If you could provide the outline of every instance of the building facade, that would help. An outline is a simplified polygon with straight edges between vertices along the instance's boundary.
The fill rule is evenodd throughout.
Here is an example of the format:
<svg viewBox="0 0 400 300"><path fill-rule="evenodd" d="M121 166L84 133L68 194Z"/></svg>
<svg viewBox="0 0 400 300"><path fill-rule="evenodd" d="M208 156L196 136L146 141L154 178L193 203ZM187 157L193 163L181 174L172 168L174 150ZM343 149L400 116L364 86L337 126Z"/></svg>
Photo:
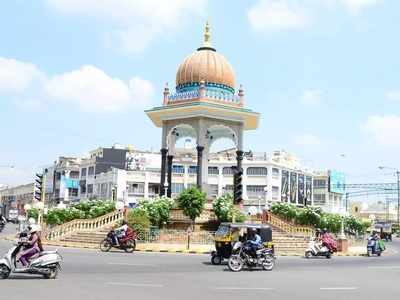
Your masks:
<svg viewBox="0 0 400 300"><path fill-rule="evenodd" d="M15 210L16 209L20 215L24 215L24 204L32 204L34 195L34 183L29 183L31 184L26 184L13 187L8 187L0 190L0 201L1 211L4 216L8 219L8 213L11 209Z"/></svg>

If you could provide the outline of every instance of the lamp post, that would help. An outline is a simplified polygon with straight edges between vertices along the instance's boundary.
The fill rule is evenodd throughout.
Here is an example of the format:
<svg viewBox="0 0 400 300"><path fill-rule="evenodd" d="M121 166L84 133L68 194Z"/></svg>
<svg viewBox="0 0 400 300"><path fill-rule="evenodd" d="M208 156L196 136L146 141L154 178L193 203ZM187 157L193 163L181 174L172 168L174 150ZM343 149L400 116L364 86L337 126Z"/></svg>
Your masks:
<svg viewBox="0 0 400 300"><path fill-rule="evenodd" d="M261 202L262 196L258 196L258 213L261 214Z"/></svg>
<svg viewBox="0 0 400 300"><path fill-rule="evenodd" d="M165 182L164 184L164 188L165 192L164 190L164 195L167 196L168 186L169 186L168 182Z"/></svg>
<svg viewBox="0 0 400 300"><path fill-rule="evenodd" d="M382 169L387 169L394 170L397 177L397 224L399 227L400 223L400 170L395 168L382 166L379 166L379 169L384 170Z"/></svg>
<svg viewBox="0 0 400 300"><path fill-rule="evenodd" d="M268 210L269 208L267 196L268 189L266 185L264 188L264 193L265 205L265 209Z"/></svg>

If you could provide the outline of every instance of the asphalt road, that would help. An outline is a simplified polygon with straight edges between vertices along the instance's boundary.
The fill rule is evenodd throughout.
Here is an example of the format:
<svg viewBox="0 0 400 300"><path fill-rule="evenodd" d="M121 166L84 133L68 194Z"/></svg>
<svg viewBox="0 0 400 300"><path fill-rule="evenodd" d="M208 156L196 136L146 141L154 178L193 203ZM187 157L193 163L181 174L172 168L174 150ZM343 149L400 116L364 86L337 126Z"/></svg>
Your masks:
<svg viewBox="0 0 400 300"><path fill-rule="evenodd" d="M82 299L88 300L117 299L205 299L244 299L250 297L259 299L267 297L273 299L346 299L398 299L400 292L400 255L397 253L376 258L358 257L333 257L330 261L324 258L307 260L299 257L279 257L275 269L270 272L256 270L237 273L230 272L226 265L218 266L210 265L208 255L140 253L126 254L121 252L103 253L94 250L64 249L59 249L64 258L62 270L57 280L46 280L39 277L24 275L13 276L9 279L0 281L0 299L14 300L39 299L75 300ZM5 253L10 246L10 242L0 241L0 254ZM400 239L388 245L396 252L400 250Z"/></svg>

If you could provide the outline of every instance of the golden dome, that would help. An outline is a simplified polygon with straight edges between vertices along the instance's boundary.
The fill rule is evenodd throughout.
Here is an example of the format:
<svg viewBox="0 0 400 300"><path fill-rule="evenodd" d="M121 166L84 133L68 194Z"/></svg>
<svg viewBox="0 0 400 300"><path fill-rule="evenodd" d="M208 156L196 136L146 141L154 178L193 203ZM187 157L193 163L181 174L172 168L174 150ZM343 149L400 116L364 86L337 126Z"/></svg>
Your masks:
<svg viewBox="0 0 400 300"><path fill-rule="evenodd" d="M176 86L179 87L184 86L188 84L199 83L204 80L206 84L208 83L224 85L233 89L235 88L235 75L232 67L225 57L218 53L216 51L211 45L210 40L209 26L207 22L205 33L204 35L205 39L203 47L198 48L197 51L186 57L179 67L176 76Z"/></svg>

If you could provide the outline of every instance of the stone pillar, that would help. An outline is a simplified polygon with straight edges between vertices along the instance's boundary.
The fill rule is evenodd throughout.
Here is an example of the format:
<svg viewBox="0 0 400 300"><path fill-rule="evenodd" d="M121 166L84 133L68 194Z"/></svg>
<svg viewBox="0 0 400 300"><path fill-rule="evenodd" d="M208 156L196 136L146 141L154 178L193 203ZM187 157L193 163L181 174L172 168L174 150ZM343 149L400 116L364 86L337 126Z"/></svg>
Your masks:
<svg viewBox="0 0 400 300"><path fill-rule="evenodd" d="M163 148L161 150L161 165L160 184L160 190L159 195L161 196L165 195L165 182L166 164L166 158L168 150L169 149Z"/></svg>
<svg viewBox="0 0 400 300"><path fill-rule="evenodd" d="M167 158L167 167L168 177L167 175L168 184L167 197L169 197L170 198L172 194L172 171L173 155L168 155Z"/></svg>
<svg viewBox="0 0 400 300"><path fill-rule="evenodd" d="M204 147L202 146L197 146L197 181L197 185L200 190L202 186L202 167L203 153Z"/></svg>

